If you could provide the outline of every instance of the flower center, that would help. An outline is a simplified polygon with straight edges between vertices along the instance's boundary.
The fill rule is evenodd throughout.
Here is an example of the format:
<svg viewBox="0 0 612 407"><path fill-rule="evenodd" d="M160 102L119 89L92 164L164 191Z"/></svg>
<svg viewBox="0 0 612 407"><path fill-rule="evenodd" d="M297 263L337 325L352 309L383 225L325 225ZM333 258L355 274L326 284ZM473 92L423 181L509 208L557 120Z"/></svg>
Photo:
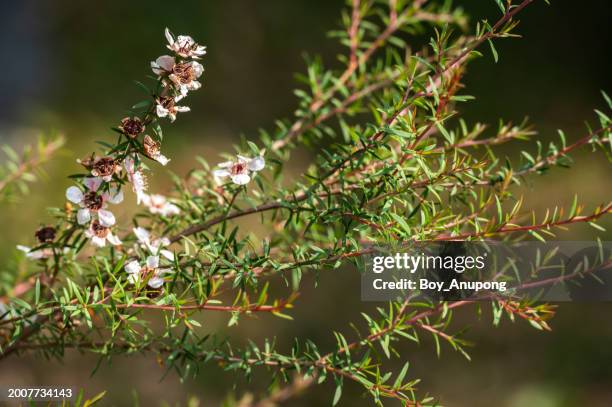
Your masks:
<svg viewBox="0 0 612 407"><path fill-rule="evenodd" d="M56 233L56 229L50 226L40 228L37 232L36 230L35 236L41 244L42 243L46 243L51 242L55 239Z"/></svg>
<svg viewBox="0 0 612 407"><path fill-rule="evenodd" d="M175 65L172 69L173 74L177 77L178 81L183 84L187 84L191 82L195 79L195 73L193 68L190 63L180 63Z"/></svg>
<svg viewBox="0 0 612 407"><path fill-rule="evenodd" d="M91 210L98 210L102 208L103 204L103 198L94 191L90 191L85 194L83 200L84 206Z"/></svg>
<svg viewBox="0 0 612 407"><path fill-rule="evenodd" d="M106 238L109 233L110 229L100 224L98 220L94 220L91 225L91 229L95 236L101 238Z"/></svg>
<svg viewBox="0 0 612 407"><path fill-rule="evenodd" d="M241 162L237 162L231 167L231 171L232 175L237 175L245 173L247 169L247 165L245 163Z"/></svg>

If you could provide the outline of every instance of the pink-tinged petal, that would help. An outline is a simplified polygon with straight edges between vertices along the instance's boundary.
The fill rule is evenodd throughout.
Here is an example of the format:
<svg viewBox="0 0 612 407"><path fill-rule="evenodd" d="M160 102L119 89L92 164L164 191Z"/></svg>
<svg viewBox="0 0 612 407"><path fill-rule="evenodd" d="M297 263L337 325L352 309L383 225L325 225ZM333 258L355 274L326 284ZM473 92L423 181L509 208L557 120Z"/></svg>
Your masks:
<svg viewBox="0 0 612 407"><path fill-rule="evenodd" d="M84 185L91 191L97 191L103 182L102 178L96 177L91 177L89 178L85 178L84 181Z"/></svg>
<svg viewBox="0 0 612 407"><path fill-rule="evenodd" d="M171 72L176 63L174 57L166 55L165 55L158 57L155 62L159 67L168 72Z"/></svg>
<svg viewBox="0 0 612 407"><path fill-rule="evenodd" d="M101 208L98 212L98 218L100 222L101 225L107 227L113 226L116 222L115 216L110 211L102 209Z"/></svg>
<svg viewBox="0 0 612 407"><path fill-rule="evenodd" d="M105 247L106 245L106 240L107 239L96 236L94 236L91 238L91 242L94 246L99 247Z"/></svg>
<svg viewBox="0 0 612 407"><path fill-rule="evenodd" d="M106 238L107 238L108 242L115 246L118 246L122 244L122 242L117 236L110 232L109 232Z"/></svg>
<svg viewBox="0 0 612 407"><path fill-rule="evenodd" d="M149 256L146 261L147 265L147 267L154 269L156 269L159 265L159 256Z"/></svg>
<svg viewBox="0 0 612 407"><path fill-rule="evenodd" d="M145 229L141 227L136 227L132 229L139 242L145 244L149 243L150 239L150 232Z"/></svg>
<svg viewBox="0 0 612 407"><path fill-rule="evenodd" d="M248 169L251 171L256 172L261 170L265 168L265 160L263 157L259 156L252 159L248 162Z"/></svg>
<svg viewBox="0 0 612 407"><path fill-rule="evenodd" d="M249 175L247 174L236 174L235 176L234 174L231 178L234 183L238 185L246 185L250 180L251 179Z"/></svg>
<svg viewBox="0 0 612 407"><path fill-rule="evenodd" d="M91 213L89 209L85 208L81 209L77 212L77 222L81 225L88 224L91 219Z"/></svg>
<svg viewBox="0 0 612 407"><path fill-rule="evenodd" d="M174 43L174 39L168 28L165 28L165 29L164 33L169 45L172 46Z"/></svg>
<svg viewBox="0 0 612 407"><path fill-rule="evenodd" d="M135 274L140 272L141 268L140 264L136 261L135 260L131 261L124 266L124 270L129 274Z"/></svg>
<svg viewBox="0 0 612 407"><path fill-rule="evenodd" d="M79 188L75 186L70 186L66 191L66 197L69 201L74 203L77 204L81 203L83 199L83 193Z"/></svg>
<svg viewBox="0 0 612 407"><path fill-rule="evenodd" d="M156 276L152 276L148 281L148 286L154 289L157 289L161 287L164 283L164 282L163 278Z"/></svg>

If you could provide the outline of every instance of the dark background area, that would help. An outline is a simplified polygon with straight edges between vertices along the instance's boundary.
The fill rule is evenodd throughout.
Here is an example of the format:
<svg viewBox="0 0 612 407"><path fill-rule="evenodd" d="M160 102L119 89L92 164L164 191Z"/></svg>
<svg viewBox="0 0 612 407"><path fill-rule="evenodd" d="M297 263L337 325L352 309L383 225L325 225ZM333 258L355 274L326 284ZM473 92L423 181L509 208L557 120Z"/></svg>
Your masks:
<svg viewBox="0 0 612 407"><path fill-rule="evenodd" d="M294 73L304 71L303 54L320 54L329 65L342 50L325 32L337 28L343 3L329 0L120 1L86 2L59 0L51 2L30 1L4 2L0 5L0 54L3 58L0 79L0 142L20 146L41 133L59 132L68 136L70 153L49 166L49 181L35 185L33 194L18 204L1 207L0 265L11 259L15 244L29 241L32 230L45 220L45 207L60 204L76 159L95 149L93 141L111 138L109 127L125 116L125 108L143 96L131 82L149 74L149 61L165 52L163 30L167 25L176 33L188 33L208 46L203 89L188 99L192 110L166 129L165 148L174 159L168 169L181 175L195 165L195 153L213 162L242 135L256 140L258 127L271 129L275 119L290 116L295 108ZM424 379L419 386L421 394L432 393L448 406L612 406L612 321L610 304L563 304L553 324L553 333L541 333L521 322L494 329L486 312L480 318L474 308L459 312L457 325L470 324L469 338L475 342L471 363L445 346L439 360L432 341L426 340L419 346L404 344L401 354L412 361L411 374ZM495 65L486 47L484 58L469 65L465 92L478 98L462 108L467 121L496 124L499 118L520 122L526 115L544 140L552 139L561 127L572 141L585 134L584 119L594 122L593 108L604 108L600 89L612 94L610 49L611 13L609 1L553 1L551 7L539 0L522 13L518 31L525 38L500 40L497 45L501 60ZM106 388L110 392L105 405L129 405L134 389L144 405L159 405L161 401L185 403L191 395L197 395L205 406L216 405L233 388L238 395L249 389L257 393L266 387L265 375L248 384L213 365L205 365L200 379L181 384L173 373L160 382L164 370L150 357L118 358L90 378L96 359L70 353L63 364L27 358L4 361L0 370L0 384L48 385L62 382L83 387L89 395ZM359 311L372 307L360 302L358 280L352 270L322 275L320 288L307 290L297 303L296 323L267 317L242 321L239 328L226 331L240 343L241 338L308 337L324 344L332 344L331 330L350 332L348 321L359 321ZM526 207L538 209L570 203L575 192L590 206L609 200L612 184L609 165L601 154L580 153L573 172L559 169L525 187ZM334 387L328 384L316 387L290 406L330 405ZM482 17L494 21L499 11L493 1L464 1L457 1L473 16L472 23ZM340 405L371 405L358 386L348 385ZM589 238L595 231L586 226L559 238ZM224 315L211 315L208 327L215 329L227 323ZM167 188L168 177L157 171L155 189ZM312 158L306 153L296 158L296 166Z"/></svg>

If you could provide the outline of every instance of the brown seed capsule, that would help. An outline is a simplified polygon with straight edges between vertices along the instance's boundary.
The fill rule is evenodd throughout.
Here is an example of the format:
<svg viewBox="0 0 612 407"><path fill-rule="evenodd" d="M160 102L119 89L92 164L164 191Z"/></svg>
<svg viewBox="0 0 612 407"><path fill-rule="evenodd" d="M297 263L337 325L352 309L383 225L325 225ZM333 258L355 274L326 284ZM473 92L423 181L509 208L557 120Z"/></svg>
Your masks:
<svg viewBox="0 0 612 407"><path fill-rule="evenodd" d="M115 172L117 168L116 161L111 157L103 157L97 159L93 162L92 169L92 175L99 177L108 177L112 176Z"/></svg>
<svg viewBox="0 0 612 407"><path fill-rule="evenodd" d="M160 144L151 138L150 136L146 135L144 138L143 146L144 148L144 153L150 158L154 158L160 155Z"/></svg>
<svg viewBox="0 0 612 407"><path fill-rule="evenodd" d="M53 241L55 239L56 235L56 230L54 227L50 226L44 226L39 229L35 232L35 236L41 244L44 243L49 243Z"/></svg>
<svg viewBox="0 0 612 407"><path fill-rule="evenodd" d="M145 129L144 123L137 117L129 118L131 117L127 117L122 119L119 127L127 136L131 138L135 138L142 133Z"/></svg>

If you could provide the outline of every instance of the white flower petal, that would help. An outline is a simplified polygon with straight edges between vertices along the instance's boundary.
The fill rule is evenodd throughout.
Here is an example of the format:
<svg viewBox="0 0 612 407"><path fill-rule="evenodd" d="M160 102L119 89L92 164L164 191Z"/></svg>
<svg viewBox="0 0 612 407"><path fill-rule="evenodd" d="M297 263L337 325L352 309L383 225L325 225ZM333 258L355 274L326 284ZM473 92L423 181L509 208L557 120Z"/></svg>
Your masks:
<svg viewBox="0 0 612 407"><path fill-rule="evenodd" d="M174 39L168 28L165 28L165 29L164 33L167 40L170 46L172 46L174 43Z"/></svg>
<svg viewBox="0 0 612 407"><path fill-rule="evenodd" d="M121 240L115 235L113 233L109 232L106 238L107 238L108 242L115 246L118 246L122 244Z"/></svg>
<svg viewBox="0 0 612 407"><path fill-rule="evenodd" d="M158 104L156 107L156 112L157 116L161 118L166 117L169 113L169 111L165 108L162 106Z"/></svg>
<svg viewBox="0 0 612 407"><path fill-rule="evenodd" d="M81 203L83 199L83 193L79 188L75 186L70 186L66 191L66 197L69 201L74 203L77 204Z"/></svg>
<svg viewBox="0 0 612 407"><path fill-rule="evenodd" d="M194 73L197 79L198 78L202 75L203 71L204 73L204 69L203 65L195 61L191 62L191 64Z"/></svg>
<svg viewBox="0 0 612 407"><path fill-rule="evenodd" d="M190 110L190 108L186 106L175 106L175 110L178 112L189 112Z"/></svg>
<svg viewBox="0 0 612 407"><path fill-rule="evenodd" d="M248 174L237 174L231 176L232 182L233 182L238 185L247 185L251 178Z"/></svg>
<svg viewBox="0 0 612 407"><path fill-rule="evenodd" d="M169 159L163 155L161 154L159 154L155 156L154 159L162 165L165 166L171 160Z"/></svg>
<svg viewBox="0 0 612 407"><path fill-rule="evenodd" d="M156 269L159 265L159 256L149 256L146 261L147 265L147 267L154 269Z"/></svg>
<svg viewBox="0 0 612 407"><path fill-rule="evenodd" d="M91 219L91 213L89 209L85 208L81 209L77 212L77 222L81 225L88 224Z"/></svg>
<svg viewBox="0 0 612 407"><path fill-rule="evenodd" d="M91 238L91 242L94 246L99 247L105 247L106 245L106 240L107 239L96 236L92 236Z"/></svg>
<svg viewBox="0 0 612 407"><path fill-rule="evenodd" d="M223 178L231 175L230 171L229 171L225 169L217 169L213 171L213 176L219 178Z"/></svg>
<svg viewBox="0 0 612 407"><path fill-rule="evenodd" d="M153 276L148 280L147 285L154 289L157 289L161 287L164 283L164 279L158 276Z"/></svg>
<svg viewBox="0 0 612 407"><path fill-rule="evenodd" d="M26 246L21 245L17 245L16 248L21 251L27 253L29 253L31 250L31 248Z"/></svg>
<svg viewBox="0 0 612 407"><path fill-rule="evenodd" d="M139 265L138 261L132 260L134 261L131 261L124 266L124 270L129 274L135 274L140 272L141 268L140 263Z"/></svg>
<svg viewBox="0 0 612 407"><path fill-rule="evenodd" d="M116 221L115 216L110 211L102 209L101 208L98 212L98 218L102 226L109 227L114 225Z"/></svg>
<svg viewBox="0 0 612 407"><path fill-rule="evenodd" d="M259 156L249 160L248 165L248 169L255 172L260 171L265 168L265 160L263 157Z"/></svg>
<svg viewBox="0 0 612 407"><path fill-rule="evenodd" d="M149 243L150 239L150 232L145 229L141 227L136 227L132 229L139 242L145 244Z"/></svg>
<svg viewBox="0 0 612 407"><path fill-rule="evenodd" d="M160 253L163 256L168 260L170 261L174 261L175 258L174 253L168 250L161 250Z"/></svg>

